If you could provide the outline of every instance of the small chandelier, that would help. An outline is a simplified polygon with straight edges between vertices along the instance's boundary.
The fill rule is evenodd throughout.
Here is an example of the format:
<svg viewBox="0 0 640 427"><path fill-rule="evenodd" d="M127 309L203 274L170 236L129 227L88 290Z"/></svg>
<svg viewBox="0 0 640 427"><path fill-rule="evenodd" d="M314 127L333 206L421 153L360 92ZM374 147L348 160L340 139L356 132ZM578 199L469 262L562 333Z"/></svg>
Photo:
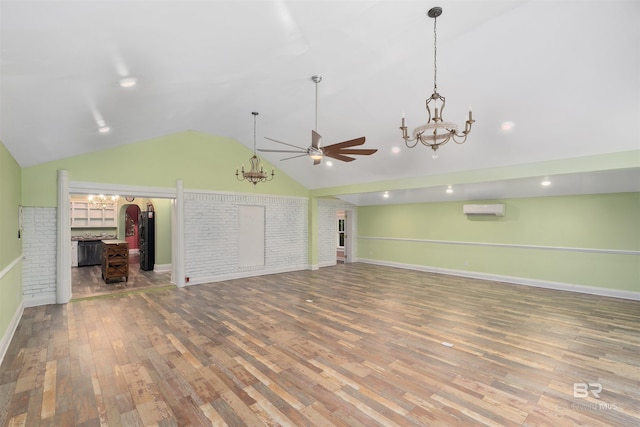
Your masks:
<svg viewBox="0 0 640 427"><path fill-rule="evenodd" d="M405 123L405 119L403 114L400 130L401 129L403 133L403 138L408 148L414 148L419 142L433 150L433 159L437 158L437 150L441 146L452 140L458 144L463 144L466 140L469 133L474 122L470 108L468 118L465 123L465 127L462 133L458 133L457 123L443 121L443 112L445 105L445 97L441 96L437 91L437 36L436 25L437 17L442 14L442 7L435 7L426 12L429 17L434 19L434 88L433 93L426 101L426 109L428 113L428 119L427 123L418 127L413 130L412 138L409 137Z"/></svg>
<svg viewBox="0 0 640 427"><path fill-rule="evenodd" d="M259 113L257 112L250 113L254 116L254 153L250 160L250 164L251 166L249 171L245 172L244 165L243 165L240 173L236 168L236 178L240 181L245 180L252 183L255 186L259 182L267 182L272 180L275 174L272 168L270 176L265 172L256 153L256 118Z"/></svg>
<svg viewBox="0 0 640 427"><path fill-rule="evenodd" d="M91 207L94 208L103 209L108 208L112 208L116 206L119 198L117 195L107 196L101 194L96 196L92 195L88 196L88 201Z"/></svg>

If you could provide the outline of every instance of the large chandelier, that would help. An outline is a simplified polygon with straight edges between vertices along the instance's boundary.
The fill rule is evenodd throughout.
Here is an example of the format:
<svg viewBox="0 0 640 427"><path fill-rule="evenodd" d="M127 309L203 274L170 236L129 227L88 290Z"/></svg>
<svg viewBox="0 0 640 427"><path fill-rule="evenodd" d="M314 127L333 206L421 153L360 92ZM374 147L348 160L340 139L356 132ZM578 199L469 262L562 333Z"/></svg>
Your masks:
<svg viewBox="0 0 640 427"><path fill-rule="evenodd" d="M427 16L434 19L434 86L433 93L426 101L426 109L428 113L428 120L426 124L416 127L413 131L411 139L407 132L404 115L403 114L401 128L403 134L403 138L407 147L412 148L416 146L419 142L433 150L433 159L437 158L437 149L451 140L459 144L466 142L467 137L475 120L472 119L472 112L470 108L468 118L465 123L465 127L461 134L458 132L457 123L443 121L443 112L445 105L445 98L438 93L437 88L437 29L436 25L437 19L442 13L442 7L434 7L427 12Z"/></svg>
<svg viewBox="0 0 640 427"><path fill-rule="evenodd" d="M101 194L99 195L88 195L88 201L91 207L94 208L103 209L108 208L112 208L116 206L118 202L119 196L115 195L107 196Z"/></svg>
<svg viewBox="0 0 640 427"><path fill-rule="evenodd" d="M252 183L255 186L259 182L266 182L271 181L274 177L274 171L272 170L270 175L265 172L256 153L256 118L259 113L257 112L250 113L254 116L254 153L250 160L250 170L245 172L244 165L243 165L240 173L236 168L236 178L240 181L245 180Z"/></svg>

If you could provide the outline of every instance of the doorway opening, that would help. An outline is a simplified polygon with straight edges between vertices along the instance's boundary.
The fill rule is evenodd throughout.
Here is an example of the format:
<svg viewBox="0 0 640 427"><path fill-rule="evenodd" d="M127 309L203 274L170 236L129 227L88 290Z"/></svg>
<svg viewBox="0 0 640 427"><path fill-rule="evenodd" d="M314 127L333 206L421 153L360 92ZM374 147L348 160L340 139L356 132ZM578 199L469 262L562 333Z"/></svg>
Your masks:
<svg viewBox="0 0 640 427"><path fill-rule="evenodd" d="M346 215L344 211L336 211L336 220L337 222L336 227L337 231L336 240L336 261L338 264L346 262L345 261L346 231L345 220L346 222Z"/></svg>
<svg viewBox="0 0 640 427"><path fill-rule="evenodd" d="M139 254L139 220L141 212L140 207L136 204L124 205L125 211L125 240L128 244L129 252L130 255L135 254Z"/></svg>
<svg viewBox="0 0 640 427"><path fill-rule="evenodd" d="M153 199L129 196L118 200L113 206L92 206L86 194L70 194L71 218L71 299L75 300L136 291L145 291L152 288L173 287L171 257L166 254L171 247L172 199ZM163 264L154 269L152 263L149 269L149 253L154 254L156 241L148 238L156 234L156 226L146 228L141 225L143 218L147 216L149 211L155 211L155 205L160 205L164 217L158 226L162 228L161 238L156 242L165 255L161 258ZM113 275L107 255L113 247L109 245L121 246L123 253L114 268L123 272ZM146 264L141 261L141 254L146 254ZM88 217L87 221L83 222L82 216ZM140 248L146 245L146 252Z"/></svg>
<svg viewBox="0 0 640 427"><path fill-rule="evenodd" d="M338 264L354 262L354 232L354 214L352 210L340 210L335 213L336 233L336 263Z"/></svg>

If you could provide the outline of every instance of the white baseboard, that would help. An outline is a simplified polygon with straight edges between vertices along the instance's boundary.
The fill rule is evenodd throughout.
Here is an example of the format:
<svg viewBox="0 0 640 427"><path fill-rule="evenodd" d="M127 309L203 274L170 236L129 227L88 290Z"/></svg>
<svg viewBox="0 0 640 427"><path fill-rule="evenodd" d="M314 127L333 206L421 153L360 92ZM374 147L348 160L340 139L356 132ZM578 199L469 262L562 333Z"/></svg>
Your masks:
<svg viewBox="0 0 640 427"><path fill-rule="evenodd" d="M154 264L154 272L171 272L172 270L172 264Z"/></svg>
<svg viewBox="0 0 640 427"><path fill-rule="evenodd" d="M224 281L271 274L275 274L309 269L309 265L297 265L295 266L289 266L247 271L212 276L204 277L190 277L189 283L184 284L187 286L219 282Z"/></svg>
<svg viewBox="0 0 640 427"><path fill-rule="evenodd" d="M337 260L331 260L333 261L328 261L319 263L319 266L320 268L325 267L333 266L337 265Z"/></svg>
<svg viewBox="0 0 640 427"><path fill-rule="evenodd" d="M408 264L384 261L362 258L357 258L357 262L400 268L442 274L485 280L496 281L520 285L588 294L640 301L640 292L621 290L589 286L567 283L546 281L528 278L498 275L485 273L467 271Z"/></svg>
<svg viewBox="0 0 640 427"><path fill-rule="evenodd" d="M47 293L39 294L35 296L26 295L22 298L24 298L23 303L25 307L32 307L44 305L55 304L57 303L56 299L56 295L55 291Z"/></svg>
<svg viewBox="0 0 640 427"><path fill-rule="evenodd" d="M0 365L1 365L7 352L12 339L18 326L20 320L24 311L24 306L22 302L16 307L16 311L14 313L6 331L0 340Z"/></svg>

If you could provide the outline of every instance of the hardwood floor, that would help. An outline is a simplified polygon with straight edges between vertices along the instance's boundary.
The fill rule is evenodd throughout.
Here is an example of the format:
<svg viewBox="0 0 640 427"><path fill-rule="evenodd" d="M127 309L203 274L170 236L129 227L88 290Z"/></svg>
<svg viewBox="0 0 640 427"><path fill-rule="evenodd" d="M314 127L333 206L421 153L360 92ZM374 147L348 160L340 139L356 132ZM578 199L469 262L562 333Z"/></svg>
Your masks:
<svg viewBox="0 0 640 427"><path fill-rule="evenodd" d="M163 272L145 271L140 269L139 254L134 253L129 255L129 275L128 280L110 280L108 284L102 279L101 266L85 266L72 269L71 280L72 278L72 299L76 300L141 290L145 289L171 286L171 272Z"/></svg>
<svg viewBox="0 0 640 427"><path fill-rule="evenodd" d="M640 424L640 302L475 280L362 264L345 264L313 271L301 271L182 288L165 289L26 309L0 370L0 425L17 426L209 426L319 426L536 425L557 426L590 425L632 426Z"/></svg>

